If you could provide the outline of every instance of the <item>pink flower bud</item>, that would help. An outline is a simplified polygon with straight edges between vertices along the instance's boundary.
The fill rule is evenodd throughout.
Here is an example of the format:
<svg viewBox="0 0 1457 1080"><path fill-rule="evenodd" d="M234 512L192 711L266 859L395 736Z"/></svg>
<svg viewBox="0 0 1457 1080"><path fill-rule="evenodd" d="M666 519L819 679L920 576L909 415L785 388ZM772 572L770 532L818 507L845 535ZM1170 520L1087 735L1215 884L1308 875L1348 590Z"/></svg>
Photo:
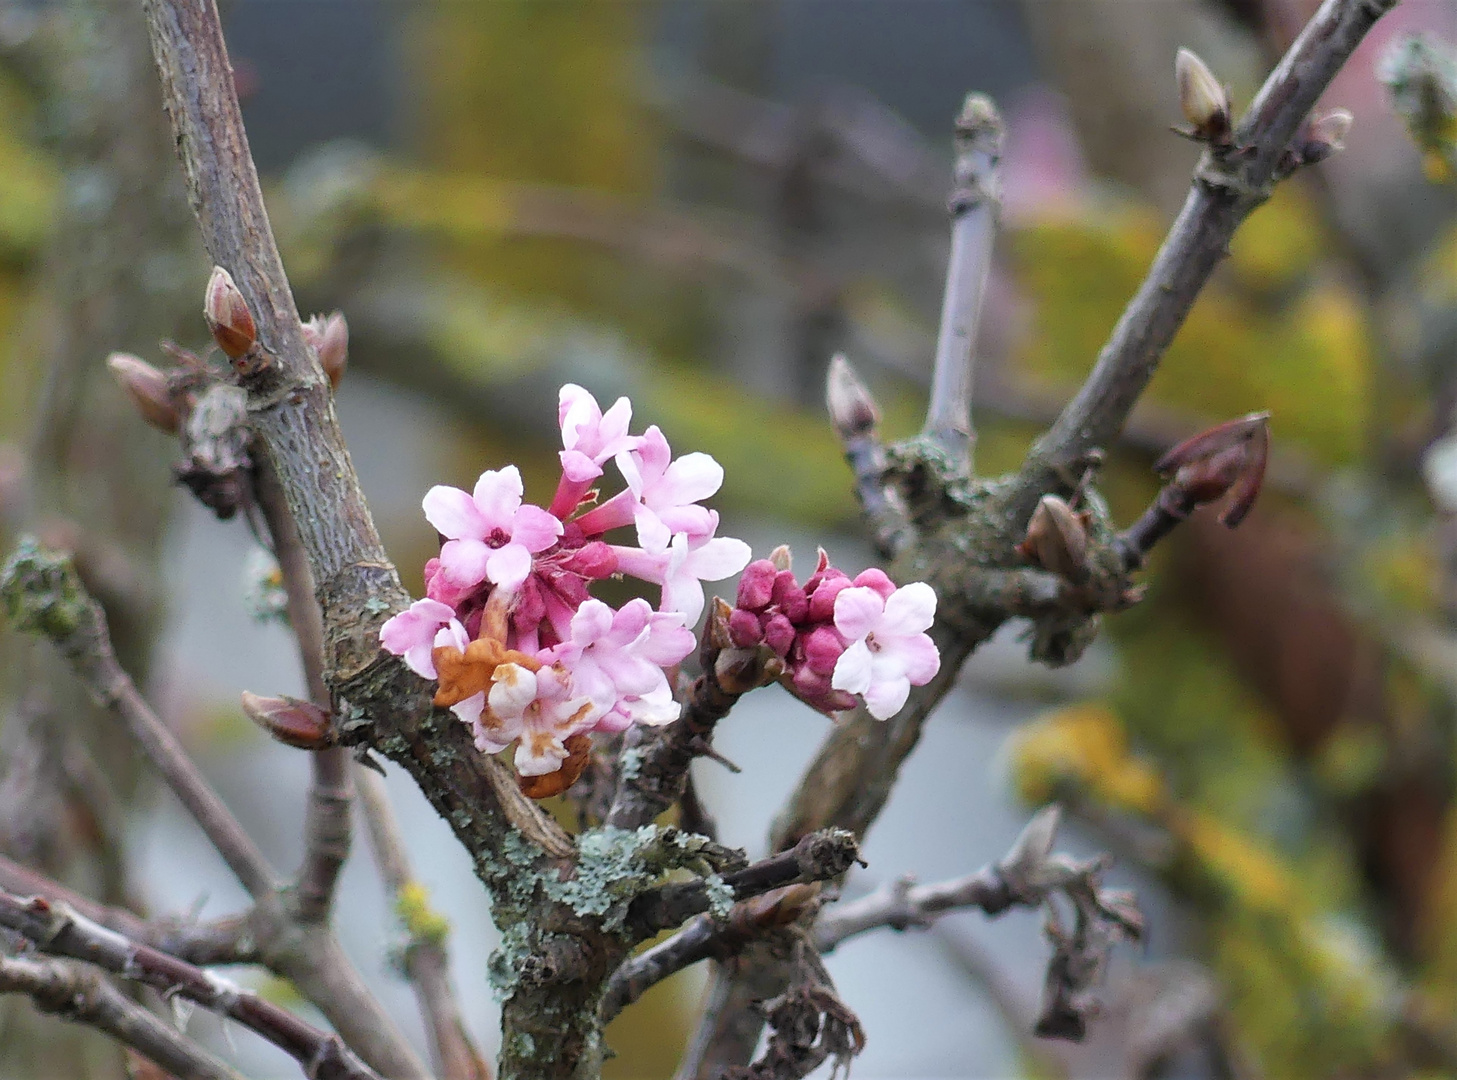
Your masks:
<svg viewBox="0 0 1457 1080"><path fill-rule="evenodd" d="M836 664L846 647L842 637L830 626L820 626L802 638L802 645L805 665L815 672L828 678L833 672Z"/></svg>
<svg viewBox="0 0 1457 1080"><path fill-rule="evenodd" d="M793 624L784 614L776 613L768 618L764 625L764 640L775 653L782 657L787 654L794 641L796 634Z"/></svg>
<svg viewBox="0 0 1457 1080"><path fill-rule="evenodd" d="M609 545L601 541L592 541L585 544L562 562L563 568L588 579L599 579L608 577L617 571L618 561L616 556Z"/></svg>
<svg viewBox="0 0 1457 1080"><path fill-rule="evenodd" d="M796 623L803 621L808 612L808 600L803 589L796 582L792 571L784 570L776 575L772 586L771 600L790 621Z"/></svg>
<svg viewBox="0 0 1457 1080"><path fill-rule="evenodd" d="M778 572L771 561L765 559L752 562L745 568L741 577L737 594L737 608L750 610L761 610L769 605Z"/></svg>
<svg viewBox="0 0 1457 1080"><path fill-rule="evenodd" d="M741 648L751 648L763 640L763 632L758 616L751 612L743 609L734 609L728 620L728 631L730 639L735 646Z"/></svg>
<svg viewBox="0 0 1457 1080"><path fill-rule="evenodd" d="M896 586L882 570L873 567L864 571L854 579L853 584L858 587L868 587L881 596L882 599L888 599L896 590Z"/></svg>
<svg viewBox="0 0 1457 1080"><path fill-rule="evenodd" d="M834 605L835 599L839 592L852 585L850 579L840 571L830 568L811 589L807 586L809 601L808 621L812 623L829 623L833 621Z"/></svg>
<svg viewBox="0 0 1457 1080"><path fill-rule="evenodd" d="M256 342L256 329L253 317L241 292L226 269L215 265L207 287L205 298L204 315L214 339L222 350L230 359L237 360L247 354Z"/></svg>
<svg viewBox="0 0 1457 1080"><path fill-rule="evenodd" d="M347 322L341 312L336 311L328 316L316 315L303 324L304 337L314 349L333 389L337 389L342 379L347 362L348 340Z"/></svg>

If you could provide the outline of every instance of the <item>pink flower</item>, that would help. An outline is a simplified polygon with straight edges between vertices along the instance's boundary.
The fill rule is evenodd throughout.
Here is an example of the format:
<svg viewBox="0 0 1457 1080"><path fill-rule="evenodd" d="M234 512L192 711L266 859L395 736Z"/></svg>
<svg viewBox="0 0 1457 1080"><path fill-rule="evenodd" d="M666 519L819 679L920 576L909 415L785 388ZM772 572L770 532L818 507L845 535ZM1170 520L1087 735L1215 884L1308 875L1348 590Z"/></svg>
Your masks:
<svg viewBox="0 0 1457 1080"><path fill-rule="evenodd" d="M604 415L594 396L583 388L574 384L567 384L561 388L559 395L559 422L564 450L559 453L563 475L550 508L552 514L564 520L573 512L594 480L602 475L602 466L607 460L636 447L641 439L628 434L632 406L626 397L620 397Z"/></svg>
<svg viewBox="0 0 1457 1080"><path fill-rule="evenodd" d="M904 705L911 685L925 685L936 673L941 662L935 644L925 632L935 619L936 595L930 586L920 581L885 594L880 571L872 581L869 570L856 579L856 586L842 589L835 598L834 613L835 627L849 644L834 666L832 688L863 696L870 713L878 719L889 719Z"/></svg>
<svg viewBox="0 0 1457 1080"><path fill-rule="evenodd" d="M640 546L654 553L666 551L674 534L685 533L693 539L711 535L716 524L710 509L696 504L716 493L724 480L722 467L708 454L694 452L673 460L668 442L656 426L649 427L635 449L616 454L616 460L629 488L576 520L587 535L596 535L635 522Z"/></svg>
<svg viewBox="0 0 1457 1080"><path fill-rule="evenodd" d="M532 556L551 547L564 530L560 520L538 507L522 504L523 486L519 470L513 465L500 470L482 472L472 494L442 484L431 488L422 502L427 519L447 540L440 551L440 569L447 583L457 591L488 581L511 592L520 587L532 569Z"/></svg>
<svg viewBox="0 0 1457 1080"><path fill-rule="evenodd" d="M600 600L587 599L572 618L569 638L542 656L563 664L570 670L574 692L589 696L598 710L596 728L603 730L622 730L633 723L662 724L676 719L679 711L663 669L683 660L696 646L695 634L683 625L683 615L676 613L653 612L646 600L633 599L616 612Z"/></svg>
<svg viewBox="0 0 1457 1080"><path fill-rule="evenodd" d="M394 616L380 628L381 645L390 653L403 657L408 667L424 678L435 679L438 675L431 655L436 646L449 645L464 649L469 640L463 626L456 620L453 608L432 599L422 599L414 602L409 609Z"/></svg>
<svg viewBox="0 0 1457 1080"><path fill-rule="evenodd" d="M613 546L620 572L663 586L659 611L681 612L687 625L695 625L706 603L702 581L717 581L731 576L744 568L752 554L748 545L739 539L714 537L719 519L716 512L708 511L710 518L708 531L693 538L684 532L674 533L666 551L656 552Z"/></svg>

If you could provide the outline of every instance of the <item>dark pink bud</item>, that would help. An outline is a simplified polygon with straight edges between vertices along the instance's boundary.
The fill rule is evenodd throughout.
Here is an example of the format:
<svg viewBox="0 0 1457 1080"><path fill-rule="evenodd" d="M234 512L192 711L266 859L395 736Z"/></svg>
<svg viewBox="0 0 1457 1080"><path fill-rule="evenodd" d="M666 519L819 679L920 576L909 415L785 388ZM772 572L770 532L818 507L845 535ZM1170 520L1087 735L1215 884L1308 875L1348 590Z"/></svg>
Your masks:
<svg viewBox="0 0 1457 1080"><path fill-rule="evenodd" d="M608 577L617 571L617 558L607 543L600 541L593 541L583 545L580 549L562 563L563 567L588 579L599 579Z"/></svg>
<svg viewBox="0 0 1457 1080"><path fill-rule="evenodd" d="M845 643L837 631L828 626L820 626L802 638L802 645L805 665L818 674L828 676L832 674L836 664L846 647Z"/></svg>
<svg viewBox="0 0 1457 1080"><path fill-rule="evenodd" d="M880 569L872 567L864 571L854 579L853 584L858 587L869 587L884 599L888 599L895 591L896 587L889 577Z"/></svg>
<svg viewBox="0 0 1457 1080"><path fill-rule="evenodd" d="M751 648L763 640L763 633L758 615L742 609L734 609L728 621L728 634L734 646L741 648Z"/></svg>
<svg viewBox="0 0 1457 1080"><path fill-rule="evenodd" d="M809 621L815 623L829 623L833 621L834 605L835 599L843 589L851 586L851 580L841 572L831 568L821 579L810 594L810 601L808 617Z"/></svg>
<svg viewBox="0 0 1457 1080"><path fill-rule="evenodd" d="M802 622L808 613L808 599L803 588L797 583L792 572L787 570L778 573L774 579L771 597L773 603L793 622Z"/></svg>
<svg viewBox="0 0 1457 1080"><path fill-rule="evenodd" d="M764 633L764 640L775 653L782 657L787 654L795 639L796 632L790 620L783 613L776 613L766 620L763 627Z"/></svg>
<svg viewBox="0 0 1457 1080"><path fill-rule="evenodd" d="M795 671L791 681L791 688L796 695L813 708L825 713L839 712L853 707L856 703L854 697L843 691L833 689L830 676L817 673L806 666L802 666Z"/></svg>
<svg viewBox="0 0 1457 1080"><path fill-rule="evenodd" d="M546 615L546 605L535 575L528 577L522 586L512 612L512 619L518 631L534 629Z"/></svg>
<svg viewBox="0 0 1457 1080"><path fill-rule="evenodd" d="M777 572L772 562L765 559L752 562L745 568L740 580L737 596L737 607L749 610L763 610L770 602Z"/></svg>

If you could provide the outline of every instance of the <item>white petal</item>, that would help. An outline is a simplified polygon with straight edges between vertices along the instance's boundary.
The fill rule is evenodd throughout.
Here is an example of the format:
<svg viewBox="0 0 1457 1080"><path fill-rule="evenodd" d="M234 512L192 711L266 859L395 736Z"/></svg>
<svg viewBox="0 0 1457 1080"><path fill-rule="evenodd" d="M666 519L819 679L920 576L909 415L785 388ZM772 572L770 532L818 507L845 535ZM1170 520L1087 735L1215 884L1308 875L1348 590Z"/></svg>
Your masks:
<svg viewBox="0 0 1457 1080"><path fill-rule="evenodd" d="M517 589L531 572L532 556L525 546L517 543L511 543L491 552L486 564L486 576L495 584L509 591Z"/></svg>
<svg viewBox="0 0 1457 1080"><path fill-rule="evenodd" d="M489 696L490 709L503 719L521 716L537 697L537 675L523 666L513 663L503 663L496 668Z"/></svg>
<svg viewBox="0 0 1457 1080"><path fill-rule="evenodd" d="M888 720L899 712L907 700L910 684L906 678L902 677L891 681L877 683L864 692L863 696L868 710L875 719Z"/></svg>
<svg viewBox="0 0 1457 1080"><path fill-rule="evenodd" d="M520 472L516 466L512 465L499 470L483 472L478 479L473 494L473 498L490 529L510 530L517 510L521 505L524 489Z"/></svg>
<svg viewBox="0 0 1457 1080"><path fill-rule="evenodd" d="M473 538L482 539L489 533L489 526L476 503L467 493L457 488L444 485L436 485L427 492L422 501L422 506L428 522L441 534L449 539Z"/></svg>
<svg viewBox="0 0 1457 1080"><path fill-rule="evenodd" d="M850 641L863 640L868 634L877 630L883 617L885 603L877 592L867 586L854 586L843 589L835 598L834 619L836 629Z"/></svg>
<svg viewBox="0 0 1457 1080"><path fill-rule="evenodd" d="M863 640L855 642L849 646L836 662L831 681L832 688L854 694L864 693L871 686L872 666L872 654Z"/></svg>
<svg viewBox="0 0 1457 1080"><path fill-rule="evenodd" d="M689 551L686 564L696 578L707 581L720 581L743 570L752 557L752 551L748 544L741 540L727 537L720 537L708 541L698 548Z"/></svg>
<svg viewBox="0 0 1457 1080"><path fill-rule="evenodd" d="M929 628L934 620L937 601L936 595L931 586L923 582L915 582L897 589L884 603L884 619L881 629L888 634L903 636L919 633Z"/></svg>

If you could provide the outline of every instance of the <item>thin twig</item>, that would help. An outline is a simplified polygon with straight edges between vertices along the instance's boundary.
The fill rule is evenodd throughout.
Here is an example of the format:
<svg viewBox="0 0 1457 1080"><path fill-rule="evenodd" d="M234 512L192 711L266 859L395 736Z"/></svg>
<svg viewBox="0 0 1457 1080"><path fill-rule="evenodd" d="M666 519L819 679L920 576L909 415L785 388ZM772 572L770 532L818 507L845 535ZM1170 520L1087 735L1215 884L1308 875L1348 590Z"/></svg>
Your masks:
<svg viewBox="0 0 1457 1080"><path fill-rule="evenodd" d="M421 889L411 870L406 841L389 799L384 777L361 766L354 779L378 868L394 907L411 933L403 957L405 974L412 985L429 1035L434 1063L440 1076L457 1080L490 1080L491 1071L467 1033L451 980L443 933L421 933L416 926L429 916L415 909L406 915L406 908L411 906L410 893Z"/></svg>
<svg viewBox="0 0 1457 1080"><path fill-rule="evenodd" d="M135 741L202 829L247 892L255 898L275 890L276 877L249 836L197 768L174 735L152 711L115 658L103 612L87 594L70 559L42 551L34 542L26 539L6 566L0 590L12 621L18 628L47 636L69 662L95 699L123 720Z"/></svg>
<svg viewBox="0 0 1457 1080"><path fill-rule="evenodd" d="M101 975L78 964L0 956L0 993L28 994L38 1011L100 1030L149 1059L178 1080L243 1080L240 1074L214 1058L194 1042L124 996Z"/></svg>
<svg viewBox="0 0 1457 1080"><path fill-rule="evenodd" d="M1235 230L1271 193L1288 146L1315 103L1373 24L1399 0L1326 0L1268 78L1235 131L1231 148L1210 147L1201 160L1188 196L1140 288L1125 309L1082 388L1028 455L1007 504L1010 515L1025 523L1044 493L1069 494L1077 481L1076 466L1093 449L1110 447L1213 271L1227 253Z"/></svg>
<svg viewBox="0 0 1457 1080"><path fill-rule="evenodd" d="M972 447L971 404L975 347L982 303L990 273L992 252L1000 208L999 165L1003 126L994 105L985 95L969 94L955 125L956 147L955 188L951 197L952 236L925 431L955 461L968 463Z"/></svg>
<svg viewBox="0 0 1457 1080"><path fill-rule="evenodd" d="M299 918L305 922L320 922L327 919L342 868L350 851L352 786L351 755L347 748L337 747L311 753L311 780L305 829L305 854L298 876L295 901ZM275 472L266 455L260 453L255 486L257 501L270 536L286 594L288 618L297 642L310 701L327 710L331 702L324 678L323 625L305 552Z"/></svg>
<svg viewBox="0 0 1457 1080"><path fill-rule="evenodd" d="M223 978L95 923L64 904L56 905L40 897L23 898L0 889L0 925L20 934L46 954L86 961L123 978L153 987L169 998L179 997L197 1003L250 1029L297 1060L309 1080L379 1080L378 1074L366 1066L333 1034L317 1029L294 1015Z"/></svg>
<svg viewBox="0 0 1457 1080"><path fill-rule="evenodd" d="M854 476L856 496L866 517L872 543L881 558L892 559L914 542L916 535L899 492L885 483L887 453L877 431L881 413L872 395L843 354L837 354L831 360L826 379L826 403L831 422Z"/></svg>
<svg viewBox="0 0 1457 1080"><path fill-rule="evenodd" d="M19 895L40 896L54 903L64 903L94 921L119 933L200 966L259 963L257 944L251 940L247 918L236 916L208 923L194 923L175 918L148 920L125 908L99 904L32 869L0 855L0 888Z"/></svg>

